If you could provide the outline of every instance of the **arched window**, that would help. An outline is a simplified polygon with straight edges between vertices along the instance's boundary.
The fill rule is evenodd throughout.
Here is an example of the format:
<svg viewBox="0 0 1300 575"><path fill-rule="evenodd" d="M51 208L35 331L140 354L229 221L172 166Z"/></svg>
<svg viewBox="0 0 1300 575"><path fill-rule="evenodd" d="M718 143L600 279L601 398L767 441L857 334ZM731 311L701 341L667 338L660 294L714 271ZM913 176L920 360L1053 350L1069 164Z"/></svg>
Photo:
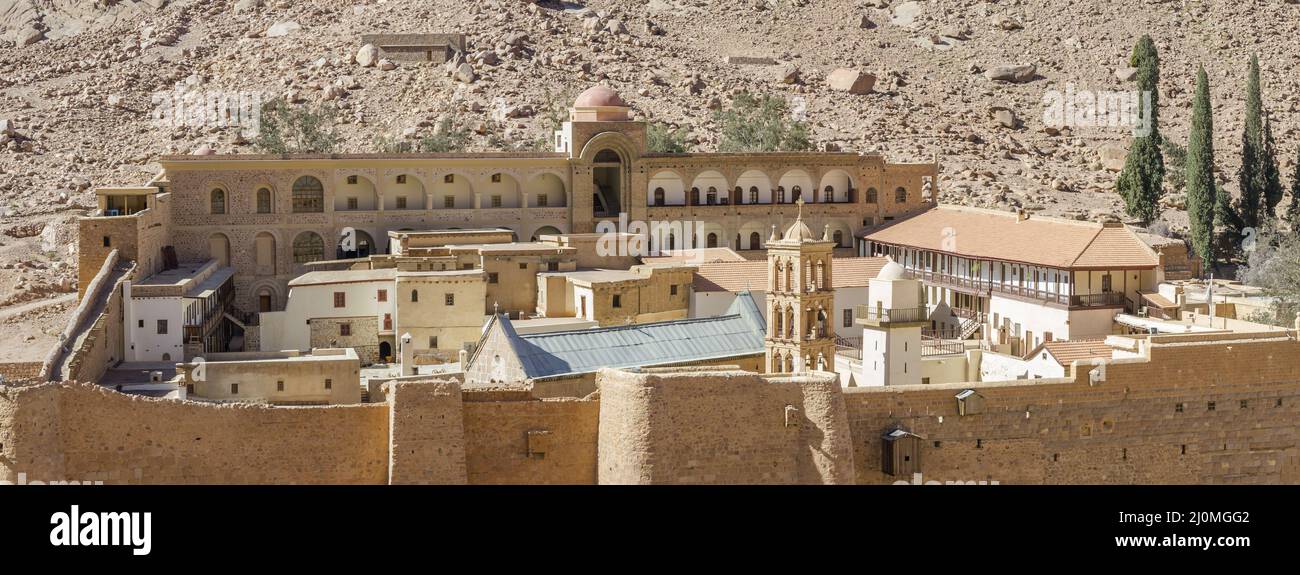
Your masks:
<svg viewBox="0 0 1300 575"><path fill-rule="evenodd" d="M706 248L716 248L717 246L718 237L716 233L709 233L706 238Z"/></svg>
<svg viewBox="0 0 1300 575"><path fill-rule="evenodd" d="M785 190L783 186L778 186L776 190L776 198L775 203L780 204L785 203Z"/></svg>
<svg viewBox="0 0 1300 575"><path fill-rule="evenodd" d="M604 149L596 154L593 160L594 163L616 163L621 162L621 158L618 153L610 149Z"/></svg>
<svg viewBox="0 0 1300 575"><path fill-rule="evenodd" d="M761 243L761 235L757 232L752 232L749 237L749 249L754 250L760 249Z"/></svg>
<svg viewBox="0 0 1300 575"><path fill-rule="evenodd" d="M295 181L292 188L292 212L297 213L315 213L324 211L323 190L323 185L317 178L310 176L302 176Z"/></svg>
<svg viewBox="0 0 1300 575"><path fill-rule="evenodd" d="M796 185L792 187L792 202L796 202L801 199L802 192L801 187Z"/></svg>
<svg viewBox="0 0 1300 575"><path fill-rule="evenodd" d="M257 213L261 214L272 213L272 200L271 191L267 188L263 187L258 189L256 193L256 209Z"/></svg>
<svg viewBox="0 0 1300 575"><path fill-rule="evenodd" d="M866 194L866 203L873 204L878 203L878 191L873 187L867 189Z"/></svg>
<svg viewBox="0 0 1300 575"><path fill-rule="evenodd" d="M824 196L823 201L829 203L834 201L835 191L833 186L827 185L824 190Z"/></svg>
<svg viewBox="0 0 1300 575"><path fill-rule="evenodd" d="M755 186L751 186L749 190L749 199L748 203L753 204L757 204L759 201L759 189Z"/></svg>
<svg viewBox="0 0 1300 575"><path fill-rule="evenodd" d="M411 292L410 299L411 302L418 302L419 300L419 295L418 290L413 289Z"/></svg>
<svg viewBox="0 0 1300 575"><path fill-rule="evenodd" d="M907 200L907 190L903 187L898 187L895 191L895 203L905 203Z"/></svg>
<svg viewBox="0 0 1300 575"><path fill-rule="evenodd" d="M659 187L654 190L654 206L665 206L665 191L663 187Z"/></svg>
<svg viewBox="0 0 1300 575"><path fill-rule="evenodd" d="M693 187L690 191L690 205L699 205L699 199L700 191L698 187Z"/></svg>
<svg viewBox="0 0 1300 575"><path fill-rule="evenodd" d="M225 191L221 189L215 189L211 191L210 202L210 212L213 214L226 214L226 198Z"/></svg>
<svg viewBox="0 0 1300 575"><path fill-rule="evenodd" d="M296 237L293 242L293 258L295 263L304 263L322 260L324 259L324 242L320 235L313 232L303 232Z"/></svg>
<svg viewBox="0 0 1300 575"><path fill-rule="evenodd" d="M843 241L843 232L837 229L833 234L833 238L837 247L845 247Z"/></svg>
<svg viewBox="0 0 1300 575"><path fill-rule="evenodd" d="M715 187L709 187L706 193L706 205L715 205L717 202L717 191Z"/></svg>

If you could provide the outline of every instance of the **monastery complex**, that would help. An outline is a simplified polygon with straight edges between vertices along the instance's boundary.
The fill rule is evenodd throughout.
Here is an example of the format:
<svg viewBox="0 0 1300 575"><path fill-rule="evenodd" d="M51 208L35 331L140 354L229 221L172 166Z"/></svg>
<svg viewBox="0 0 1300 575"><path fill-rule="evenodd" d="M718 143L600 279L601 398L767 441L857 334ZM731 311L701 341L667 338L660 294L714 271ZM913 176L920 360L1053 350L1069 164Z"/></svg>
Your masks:
<svg viewBox="0 0 1300 575"><path fill-rule="evenodd" d="M1247 285L1202 281L1200 264L1181 241L1151 236L1125 226L938 204L939 164L893 164L880 155L855 153L661 154L646 150L646 127L614 91L598 85L578 96L549 153L168 156L158 177L140 187L97 189L98 211L79 222L79 305L62 342L43 363L0 365L0 479L28 476L126 483L811 483L894 483L920 473L933 479L1011 483L1300 483L1300 347L1296 331L1244 320L1268 302Z"/></svg>

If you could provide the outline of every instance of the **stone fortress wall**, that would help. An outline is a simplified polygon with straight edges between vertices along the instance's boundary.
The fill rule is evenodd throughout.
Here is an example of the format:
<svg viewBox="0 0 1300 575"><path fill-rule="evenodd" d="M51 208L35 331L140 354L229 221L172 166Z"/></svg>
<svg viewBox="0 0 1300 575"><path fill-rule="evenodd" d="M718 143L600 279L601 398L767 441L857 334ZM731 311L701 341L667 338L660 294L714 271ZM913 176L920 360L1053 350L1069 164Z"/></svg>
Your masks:
<svg viewBox="0 0 1300 575"><path fill-rule="evenodd" d="M915 471L926 481L997 481L1002 484L1117 483L1300 483L1300 346L1294 333L1151 336L1149 358L1110 361L1098 382L1090 383L1089 366L1080 366L1078 378L841 390L814 374L782 379L711 368L600 372L597 392L583 398L535 398L527 390L461 389L456 380L392 382L385 403L305 408L209 404L128 396L87 384L66 383L0 387L0 481L15 482L20 472L30 479L102 480L108 483L891 483L914 478L882 474L882 434L899 427L919 436ZM966 388L975 390L982 400L961 416L954 396Z"/></svg>

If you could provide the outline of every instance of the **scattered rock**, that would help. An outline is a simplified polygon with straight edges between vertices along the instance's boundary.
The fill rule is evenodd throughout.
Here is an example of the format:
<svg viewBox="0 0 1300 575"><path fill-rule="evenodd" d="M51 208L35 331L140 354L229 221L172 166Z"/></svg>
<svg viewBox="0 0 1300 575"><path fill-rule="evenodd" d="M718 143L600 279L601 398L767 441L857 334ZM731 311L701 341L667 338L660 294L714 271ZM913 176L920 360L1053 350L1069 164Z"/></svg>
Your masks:
<svg viewBox="0 0 1300 575"><path fill-rule="evenodd" d="M894 8L892 22L896 25L909 27L914 25L916 19L923 11L923 6L920 2L912 0L902 3Z"/></svg>
<svg viewBox="0 0 1300 575"><path fill-rule="evenodd" d="M1103 168L1109 171L1118 172L1122 170L1126 160L1127 154L1127 150L1122 144L1114 142L1108 142L1098 147L1097 152L1098 158L1101 163Z"/></svg>
<svg viewBox="0 0 1300 575"><path fill-rule="evenodd" d="M801 74L800 69L796 66L791 65L783 68L780 73L780 78L783 83L788 84L795 84L799 82Z"/></svg>
<svg viewBox="0 0 1300 575"><path fill-rule="evenodd" d="M1138 71L1137 67L1122 67L1115 70L1114 74L1116 78L1122 82L1126 82L1131 81L1135 78Z"/></svg>
<svg viewBox="0 0 1300 575"><path fill-rule="evenodd" d="M29 46L45 39L45 33L41 30L33 26L31 26L23 30L19 35L19 46Z"/></svg>
<svg viewBox="0 0 1300 575"><path fill-rule="evenodd" d="M279 22L266 29L264 35L269 38L280 37L286 36L301 30L301 25L294 21Z"/></svg>
<svg viewBox="0 0 1300 575"><path fill-rule="evenodd" d="M477 77L473 67L468 63L461 63L456 69L454 76L455 79L463 83L473 83Z"/></svg>
<svg viewBox="0 0 1300 575"><path fill-rule="evenodd" d="M731 65L772 65L776 63L772 57L754 56L732 55L726 57L724 60L725 63Z"/></svg>
<svg viewBox="0 0 1300 575"><path fill-rule="evenodd" d="M364 44L358 51L355 57L356 63L364 67L371 67L376 65L379 61L380 50L372 44Z"/></svg>
<svg viewBox="0 0 1300 575"><path fill-rule="evenodd" d="M1022 64L1020 65L1002 65L991 68L985 72L985 77L990 80L997 81L1017 83L1027 82L1035 78L1036 66L1032 64Z"/></svg>
<svg viewBox="0 0 1300 575"><path fill-rule="evenodd" d="M866 94L872 92L876 79L874 75L847 68L841 68L833 71L827 78L827 84L833 90L855 94Z"/></svg>
<svg viewBox="0 0 1300 575"><path fill-rule="evenodd" d="M385 58L379 60L377 66L380 70L387 71L393 70L397 68L397 66L394 62L390 60Z"/></svg>

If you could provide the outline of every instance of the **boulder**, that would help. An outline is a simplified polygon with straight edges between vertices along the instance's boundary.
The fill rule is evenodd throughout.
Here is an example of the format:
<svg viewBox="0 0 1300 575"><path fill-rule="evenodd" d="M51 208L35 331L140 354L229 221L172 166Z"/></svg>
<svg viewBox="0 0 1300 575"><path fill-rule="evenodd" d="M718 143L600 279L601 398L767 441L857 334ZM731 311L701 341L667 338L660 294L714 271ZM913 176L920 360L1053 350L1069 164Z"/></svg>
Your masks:
<svg viewBox="0 0 1300 575"><path fill-rule="evenodd" d="M1114 73L1116 78L1122 82L1132 81L1136 76L1138 69L1135 67L1127 66L1129 67L1123 67L1116 69Z"/></svg>
<svg viewBox="0 0 1300 575"><path fill-rule="evenodd" d="M1017 83L1027 82L1035 78L1036 66L1032 64L1021 64L1019 65L1002 65L991 68L985 72L986 78L993 81L997 81Z"/></svg>
<svg viewBox="0 0 1300 575"><path fill-rule="evenodd" d="M791 65L783 68L780 73L780 78L783 83L788 84L795 84L799 82L800 78L800 69L796 66Z"/></svg>
<svg viewBox="0 0 1300 575"><path fill-rule="evenodd" d="M872 92L876 79L874 75L847 68L841 68L833 71L827 78L827 84L833 90L855 94L866 94Z"/></svg>
<svg viewBox="0 0 1300 575"><path fill-rule="evenodd" d="M1101 145L1097 149L1098 158L1104 169L1114 172L1118 172L1123 169L1127 155L1127 151L1122 144L1114 142L1110 142Z"/></svg>
<svg viewBox="0 0 1300 575"><path fill-rule="evenodd" d="M274 24L267 29L264 35L269 38L287 36L301 30L301 25L294 21L287 21Z"/></svg>
<svg viewBox="0 0 1300 575"><path fill-rule="evenodd" d="M364 67L371 67L378 64L380 51L374 44L364 44L358 51L355 58L357 63Z"/></svg>
<svg viewBox="0 0 1300 575"><path fill-rule="evenodd" d="M388 71L396 69L397 65L392 61L388 59L380 59L377 66L380 70Z"/></svg>
<svg viewBox="0 0 1300 575"><path fill-rule="evenodd" d="M461 63L456 69L454 76L455 79L463 83L471 83L475 81L477 77L473 68L469 63Z"/></svg>

